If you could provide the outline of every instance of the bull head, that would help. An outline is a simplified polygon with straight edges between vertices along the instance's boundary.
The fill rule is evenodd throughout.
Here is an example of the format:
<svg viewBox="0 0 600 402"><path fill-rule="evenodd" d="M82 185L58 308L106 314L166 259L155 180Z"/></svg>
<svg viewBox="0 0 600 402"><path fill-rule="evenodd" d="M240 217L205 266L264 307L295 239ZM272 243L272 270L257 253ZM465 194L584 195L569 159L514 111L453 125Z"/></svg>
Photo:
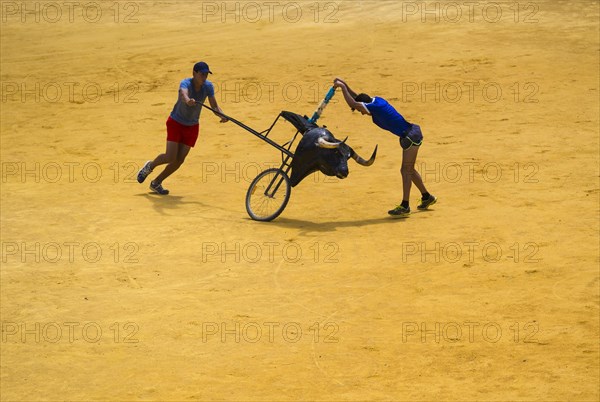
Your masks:
<svg viewBox="0 0 600 402"><path fill-rule="evenodd" d="M321 148L332 149L338 149L343 146L347 147L350 152L350 157L356 161L359 164L363 166L370 166L374 163L376 156L378 146L376 146L370 159L369 160L365 160L361 157L349 146L345 144L347 137L341 142L333 143L334 142L329 142L324 139L320 137L317 142L317 146Z"/></svg>
<svg viewBox="0 0 600 402"><path fill-rule="evenodd" d="M348 168L347 161L351 158L359 164L363 166L369 166L373 164L376 157L377 150L376 146L369 160L365 160L356 153L346 142L347 137L344 141L337 141L333 135L327 130L321 127L317 127L306 131L296 149L292 164L291 185L295 186L308 175L316 171L320 171L324 174L330 176L335 176L342 179L348 176Z"/></svg>

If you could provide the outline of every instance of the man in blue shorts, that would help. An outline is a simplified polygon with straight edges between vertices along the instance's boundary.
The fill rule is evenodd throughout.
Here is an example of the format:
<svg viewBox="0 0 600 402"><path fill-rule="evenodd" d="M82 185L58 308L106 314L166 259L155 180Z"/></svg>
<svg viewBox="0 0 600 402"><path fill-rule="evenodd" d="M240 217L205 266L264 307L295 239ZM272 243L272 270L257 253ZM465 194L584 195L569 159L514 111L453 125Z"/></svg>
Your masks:
<svg viewBox="0 0 600 402"><path fill-rule="evenodd" d="M428 192L419 173L414 168L418 152L423 139L420 126L407 122L385 99L378 97L373 98L363 93L357 95L341 78L336 78L333 86L341 88L346 102L352 110L358 110L364 115L370 115L377 126L398 136L403 152L401 172L403 184L403 198L401 204L387 213L394 216L402 216L410 213L409 199L412 182L422 193L421 203L416 208L423 210L436 203L437 198Z"/></svg>
<svg viewBox="0 0 600 402"><path fill-rule="evenodd" d="M208 74L212 74L206 62L199 62L194 65L192 78L187 78L181 81L179 88L179 94L178 99L166 123L167 131L167 139L166 152L158 155L153 161L147 161L136 177L139 183L143 183L147 176L159 165L168 164L165 168L150 184L150 189L159 194L164 195L170 194L168 190L162 187L162 182L182 165L191 148L195 145L199 132L199 119L202 108L201 104L208 98L211 108L223 114L217 103L212 82L207 80ZM222 124L228 119L216 113Z"/></svg>

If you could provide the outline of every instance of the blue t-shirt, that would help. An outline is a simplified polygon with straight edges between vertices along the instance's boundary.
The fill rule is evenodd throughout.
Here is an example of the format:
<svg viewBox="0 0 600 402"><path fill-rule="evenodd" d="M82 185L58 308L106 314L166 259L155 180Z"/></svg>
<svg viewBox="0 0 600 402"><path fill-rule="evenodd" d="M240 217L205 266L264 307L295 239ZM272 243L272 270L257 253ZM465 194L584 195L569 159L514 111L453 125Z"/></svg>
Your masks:
<svg viewBox="0 0 600 402"><path fill-rule="evenodd" d="M393 106L388 103L384 98L374 97L372 103L364 103L365 106L371 114L373 122L381 128L401 137L406 137L406 132L411 126L411 124L405 120L403 116L395 110Z"/></svg>
<svg viewBox="0 0 600 402"><path fill-rule="evenodd" d="M181 81L179 89L188 89L188 96L196 100L196 104L193 106L188 106L178 93L178 99L170 115L171 118L183 125L190 126L199 124L199 118L202 108L199 103L204 103L207 96L214 96L214 88L212 82L206 80L198 92L195 90L192 78L188 78Z"/></svg>

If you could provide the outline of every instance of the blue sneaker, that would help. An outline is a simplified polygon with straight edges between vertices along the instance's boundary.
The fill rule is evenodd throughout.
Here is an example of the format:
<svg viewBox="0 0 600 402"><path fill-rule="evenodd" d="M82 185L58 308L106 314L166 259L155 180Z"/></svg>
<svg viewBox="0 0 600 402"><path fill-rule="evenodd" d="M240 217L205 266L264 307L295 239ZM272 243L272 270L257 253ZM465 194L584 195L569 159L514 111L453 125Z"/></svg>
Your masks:
<svg viewBox="0 0 600 402"><path fill-rule="evenodd" d="M139 171L137 176L137 180L139 183L143 183L147 176L151 173L153 169L151 169L150 164L151 166L151 161L147 161L143 168Z"/></svg>
<svg viewBox="0 0 600 402"><path fill-rule="evenodd" d="M161 195L167 195L169 194L169 190L163 188L161 183L155 183L153 180L150 184L150 189L157 193Z"/></svg>

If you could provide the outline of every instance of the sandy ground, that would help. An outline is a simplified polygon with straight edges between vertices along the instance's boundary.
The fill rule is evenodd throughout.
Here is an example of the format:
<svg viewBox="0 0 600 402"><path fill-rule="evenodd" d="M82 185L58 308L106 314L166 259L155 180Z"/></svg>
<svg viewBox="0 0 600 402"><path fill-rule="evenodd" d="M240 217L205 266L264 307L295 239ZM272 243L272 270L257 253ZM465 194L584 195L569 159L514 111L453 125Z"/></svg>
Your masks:
<svg viewBox="0 0 600 402"><path fill-rule="evenodd" d="M463 3L372 1L296 2L23 2L1 1L1 238L1 399L8 400L599 400L599 116L598 2ZM397 139L346 107L338 93L319 121L366 157L377 143L380 155L370 169L352 163L346 180L311 176L294 189L287 209L272 223L253 222L245 213L244 198L250 181L261 170L278 164L279 152L232 124L220 124L214 115L203 112L200 139L181 169L164 183L172 195L159 197L134 180L138 168L165 148L165 121L175 100L179 81L189 75L196 60L208 61L222 110L255 128L265 130L281 109L310 115L336 75L345 78L354 89L385 97L426 134L417 164L430 191L441 200L429 212L415 212L405 219L389 219L386 211L401 201L400 154ZM294 133L288 122L279 124L272 136L283 143ZM419 194L413 190L411 205L415 211Z"/></svg>

